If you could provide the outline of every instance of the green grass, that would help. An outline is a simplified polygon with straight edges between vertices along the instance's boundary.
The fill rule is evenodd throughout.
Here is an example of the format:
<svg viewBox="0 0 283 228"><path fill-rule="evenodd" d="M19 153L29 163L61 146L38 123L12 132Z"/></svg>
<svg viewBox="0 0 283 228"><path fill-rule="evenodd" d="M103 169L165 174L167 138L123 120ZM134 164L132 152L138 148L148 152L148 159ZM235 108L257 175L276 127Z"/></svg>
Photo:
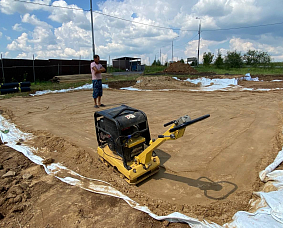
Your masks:
<svg viewBox="0 0 283 228"><path fill-rule="evenodd" d="M66 83L61 83L45 82L41 82L31 83L31 91L35 91L50 90L58 90L72 88L78 87L84 85L88 83L91 83L91 80L87 81L80 82Z"/></svg>
<svg viewBox="0 0 283 228"><path fill-rule="evenodd" d="M30 93L31 92L23 92L19 93L12 93L8 94L0 95L0 100L3 99L8 99L14 97L18 97L16 96L21 97L28 97Z"/></svg>
<svg viewBox="0 0 283 228"><path fill-rule="evenodd" d="M154 74L164 71L164 69L168 68L165 66L146 66L145 69L144 74L146 75L150 74Z"/></svg>
<svg viewBox="0 0 283 228"><path fill-rule="evenodd" d="M206 67L202 65L198 65L200 66L194 68L199 72L212 72L218 74L243 74L243 75L247 73L264 75L283 74L283 68L276 68L276 66L283 66L283 63L273 63L272 62L271 67L245 67L241 68L223 69L219 69L213 66ZM162 72L167 67L163 66L146 66L145 70L144 75L153 75ZM169 74L165 74L169 76L171 75Z"/></svg>

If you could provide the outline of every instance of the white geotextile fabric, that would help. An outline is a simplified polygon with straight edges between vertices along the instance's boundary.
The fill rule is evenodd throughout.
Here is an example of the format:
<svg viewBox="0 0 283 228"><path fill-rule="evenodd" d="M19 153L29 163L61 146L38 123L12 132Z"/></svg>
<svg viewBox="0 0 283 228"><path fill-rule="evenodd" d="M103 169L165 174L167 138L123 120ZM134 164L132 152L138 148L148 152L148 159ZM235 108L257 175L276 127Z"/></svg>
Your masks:
<svg viewBox="0 0 283 228"><path fill-rule="evenodd" d="M265 181L265 179L270 172L274 170L277 166L281 164L283 160L283 148L278 154L273 163L271 164L262 171L259 174L259 178L260 176L261 181Z"/></svg>
<svg viewBox="0 0 283 228"><path fill-rule="evenodd" d="M37 90L35 94L30 94L30 96L37 96L46 94L55 93L62 93L74 91L83 90L88 90L93 89L93 85L91 84L86 84L84 85L79 87L67 89L55 90L50 90L38 91ZM102 87L105 88L109 88L107 84L102 84Z"/></svg>
<svg viewBox="0 0 283 228"><path fill-rule="evenodd" d="M27 133L23 133L13 124L0 115L0 136L2 141L8 146L22 153L33 162L44 167L47 173L54 176L62 181L71 185L77 186L88 191L120 198L126 201L131 207L144 212L148 214L155 219L160 220L166 220L170 222L181 222L189 224L192 228L220 228L221 226L215 223L202 222L194 218L192 218L178 212L172 213L166 216L159 216L151 212L148 207L142 206L119 191L114 188L108 183L104 181L84 177L77 173L58 163L53 163L49 165L45 165L41 162L45 159L33 154L34 151L38 150L38 148L28 146L23 143L20 145L16 145L21 139L26 140L31 139L34 135ZM261 197L261 201L253 204L259 209L254 213L240 211L235 214L231 223L224 224L223 227L233 228L235 227L239 228L278 227L283 227L283 170L272 171L272 167L274 169L279 165L277 160L281 158L281 150L277 157L273 163L267 167L265 174L265 180L270 181L274 186L279 188L278 190L266 193L262 192L254 193Z"/></svg>

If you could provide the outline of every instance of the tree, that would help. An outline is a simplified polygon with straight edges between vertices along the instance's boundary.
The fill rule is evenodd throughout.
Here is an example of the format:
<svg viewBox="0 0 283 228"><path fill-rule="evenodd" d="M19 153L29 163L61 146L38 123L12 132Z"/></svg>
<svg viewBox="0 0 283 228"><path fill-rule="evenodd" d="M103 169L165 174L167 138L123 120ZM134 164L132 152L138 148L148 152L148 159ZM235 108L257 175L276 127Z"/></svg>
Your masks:
<svg viewBox="0 0 283 228"><path fill-rule="evenodd" d="M245 62L247 65L256 66L260 64L266 65L270 64L271 60L271 59L270 55L266 52L258 51L254 50L250 50L245 54L244 54L243 58Z"/></svg>
<svg viewBox="0 0 283 228"><path fill-rule="evenodd" d="M215 55L210 52L206 53L207 52L204 52L203 57L203 64L204 66L208 66L212 63L214 56Z"/></svg>
<svg viewBox="0 0 283 228"><path fill-rule="evenodd" d="M224 58L223 60L222 55L220 51L218 49L218 54L216 60L215 58L214 64L216 67L217 68L222 68L224 64Z"/></svg>
<svg viewBox="0 0 283 228"><path fill-rule="evenodd" d="M184 60L181 58L180 62L183 63L184 63Z"/></svg>
<svg viewBox="0 0 283 228"><path fill-rule="evenodd" d="M161 66L161 64L160 60L156 60L158 61L154 60L152 64L152 66Z"/></svg>
<svg viewBox="0 0 283 228"><path fill-rule="evenodd" d="M241 54L241 52L237 52L236 50L232 52L228 51L227 54L227 56L225 56L224 63L225 67L230 68L241 68L243 66L243 62Z"/></svg>

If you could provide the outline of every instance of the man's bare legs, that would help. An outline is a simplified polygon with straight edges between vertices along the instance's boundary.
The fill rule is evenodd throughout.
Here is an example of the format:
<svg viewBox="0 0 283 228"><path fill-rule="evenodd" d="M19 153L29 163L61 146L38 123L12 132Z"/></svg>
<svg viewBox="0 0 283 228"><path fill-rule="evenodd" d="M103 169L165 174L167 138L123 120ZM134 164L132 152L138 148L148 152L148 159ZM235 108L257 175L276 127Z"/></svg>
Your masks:
<svg viewBox="0 0 283 228"><path fill-rule="evenodd" d="M101 96L98 96L98 104L100 107L101 103Z"/></svg>
<svg viewBox="0 0 283 228"><path fill-rule="evenodd" d="M94 102L95 106L100 106L101 104L101 96L96 97L98 98L94 98Z"/></svg>

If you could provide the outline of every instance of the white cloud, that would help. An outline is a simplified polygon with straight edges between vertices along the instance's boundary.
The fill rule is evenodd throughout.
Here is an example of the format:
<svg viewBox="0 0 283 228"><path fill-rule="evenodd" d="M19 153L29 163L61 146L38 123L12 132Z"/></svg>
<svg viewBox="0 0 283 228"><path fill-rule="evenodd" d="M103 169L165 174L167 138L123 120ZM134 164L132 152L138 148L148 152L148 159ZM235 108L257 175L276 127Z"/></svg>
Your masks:
<svg viewBox="0 0 283 228"><path fill-rule="evenodd" d="M13 27L12 25L12 29L16 31L22 31L25 29L23 28L22 28L21 24L16 23Z"/></svg>
<svg viewBox="0 0 283 228"><path fill-rule="evenodd" d="M10 50L15 51L15 50L19 51L23 51L28 52L32 50L32 47L31 46L27 44L28 40L28 34L26 33L21 33L23 34L16 39L17 40L12 41L12 43L7 45L7 49Z"/></svg>
<svg viewBox="0 0 283 228"><path fill-rule="evenodd" d="M223 0L200 0L192 8L194 13L200 17L201 16L218 16L216 17L224 16L232 12L233 8L231 1Z"/></svg>
<svg viewBox="0 0 283 228"><path fill-rule="evenodd" d="M61 23L65 23L72 22L77 26L86 29L90 29L90 21L88 17L88 13L84 12L81 8L76 5L73 4L69 5L64 1L60 0L61 1L56 1L51 4L55 7L51 9L51 14L48 18L52 20ZM62 8L59 7L64 7ZM74 8L72 9L69 8Z"/></svg>
<svg viewBox="0 0 283 228"><path fill-rule="evenodd" d="M25 14L22 18L22 22L27 23L28 23L35 26L35 27L32 33L31 32L33 40L32 38L30 41L32 43L41 44L45 45L54 43L55 37L52 30L52 26L45 22L38 19L35 15Z"/></svg>
<svg viewBox="0 0 283 228"><path fill-rule="evenodd" d="M241 38L232 38L230 41L230 47L231 51L234 51L235 50L239 52L247 52L248 50L252 50L256 49L254 45L254 43L240 39Z"/></svg>
<svg viewBox="0 0 283 228"><path fill-rule="evenodd" d="M94 20L95 50L102 58L107 59L110 54L113 58L127 55L138 57L143 56L144 62L152 60L162 47L162 59L171 61L171 44L173 39L179 35L178 39L174 40L174 57L178 59L197 56L197 36L199 21L196 17L201 17L202 32L201 37L200 58L204 52L212 52L219 49L226 50L235 49L244 52L248 49L260 49L271 52L275 56L280 57L283 34L280 29L268 26L256 29L229 30L219 31L206 31L214 29L254 25L279 22L282 18L279 9L283 4L282 0L275 0L271 5L262 0L199 0L189 1L177 0L173 2L169 0L142 0L138 1L132 0L114 1L106 0L99 3L99 11L93 12ZM11 36L12 40L7 47L8 50L18 51L20 56L29 55L28 51L36 53L43 58L76 58L80 55L91 59L92 53L90 18L90 12L82 10L79 0L76 4L68 4L67 0L57 0L53 2L49 0L26 0L31 2L40 4L33 4L7 0L0 0L1 13L6 14L13 14L17 12L21 15L21 21L15 21L13 27L14 31L22 31L22 22L33 26L25 26L25 28L33 27L18 37L13 37L3 29L3 34L7 39ZM157 26L182 29L184 31L169 29L160 29L146 24ZM120 20L116 17L133 21L138 23ZM41 4L52 4L53 7L42 6ZM117 18L106 16L101 14L109 14Z"/></svg>
<svg viewBox="0 0 283 228"><path fill-rule="evenodd" d="M49 7L41 4L49 5L51 2L51 0L37 0L31 1L33 0L28 0L25 2L33 2L31 3L27 3L8 0L1 0L0 3L1 8L0 8L2 13L7 14L13 14L17 12L22 14L36 10L45 10Z"/></svg>
<svg viewBox="0 0 283 228"><path fill-rule="evenodd" d="M283 47L280 45L275 45L265 44L262 42L257 42L249 40L246 40L238 38L234 38L230 40L230 50L234 51L235 50L239 51L243 53L247 52L249 50L256 50L264 52L266 52L271 55L280 57L282 55L283 51ZM277 38L280 39L282 43L283 41L283 39Z"/></svg>
<svg viewBox="0 0 283 228"><path fill-rule="evenodd" d="M6 35L7 36L5 36L8 41L12 40L11 37L10 37Z"/></svg>
<svg viewBox="0 0 283 228"><path fill-rule="evenodd" d="M220 23L231 25L232 24L236 25L239 24L245 24L243 25L251 24L258 21L262 16L261 12L262 10L261 8L257 6L257 1L255 0L232 0L226 2L232 7L232 11L230 13L219 19Z"/></svg>
<svg viewBox="0 0 283 228"><path fill-rule="evenodd" d="M1 31L0 34L0 39L2 37L3 33Z"/></svg>
<svg viewBox="0 0 283 228"><path fill-rule="evenodd" d="M28 58L28 54L26 53L22 53L18 54L19 55L15 58L24 59Z"/></svg>
<svg viewBox="0 0 283 228"><path fill-rule="evenodd" d="M1 51L2 58L3 57L4 58L8 58L9 56L9 52L2 53Z"/></svg>
<svg viewBox="0 0 283 228"><path fill-rule="evenodd" d="M60 45L66 46L89 47L91 48L91 31L87 31L77 26L72 22L67 22L69 23L63 23L61 27L55 29L54 31L57 41Z"/></svg>
<svg viewBox="0 0 283 228"><path fill-rule="evenodd" d="M31 15L29 13L25 14L22 18L22 22L31 24L35 26L38 26L46 28L51 28L52 26L45 22L44 21L40 21L35 15Z"/></svg>

